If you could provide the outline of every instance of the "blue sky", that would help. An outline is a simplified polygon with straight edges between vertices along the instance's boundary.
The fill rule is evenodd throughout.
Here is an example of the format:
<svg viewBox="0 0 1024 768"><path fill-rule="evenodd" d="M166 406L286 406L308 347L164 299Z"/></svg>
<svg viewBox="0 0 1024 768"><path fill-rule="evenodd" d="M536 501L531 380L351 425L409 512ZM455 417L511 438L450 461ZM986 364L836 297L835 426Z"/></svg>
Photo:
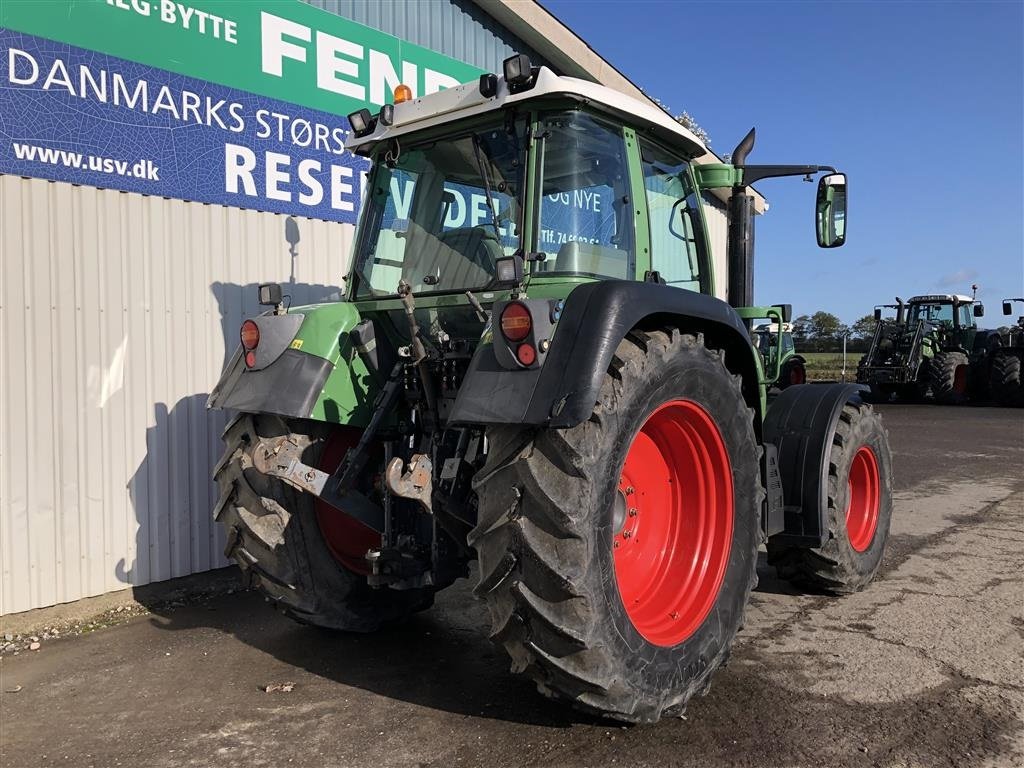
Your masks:
<svg viewBox="0 0 1024 768"><path fill-rule="evenodd" d="M849 174L851 199L847 245L836 250L817 249L813 232L813 187L797 178L761 181L760 186L772 209L758 221L756 236L756 301L793 303L796 315L825 308L848 323L895 296L936 291L969 293L972 281L979 285L989 324L1000 323L998 300L1009 294L1021 296L1024 286L1024 2L676 2L576 0L541 0L542 4L637 84L678 113L686 109L709 134L718 154L729 153L750 126L757 126L757 142L749 163L831 164Z"/></svg>

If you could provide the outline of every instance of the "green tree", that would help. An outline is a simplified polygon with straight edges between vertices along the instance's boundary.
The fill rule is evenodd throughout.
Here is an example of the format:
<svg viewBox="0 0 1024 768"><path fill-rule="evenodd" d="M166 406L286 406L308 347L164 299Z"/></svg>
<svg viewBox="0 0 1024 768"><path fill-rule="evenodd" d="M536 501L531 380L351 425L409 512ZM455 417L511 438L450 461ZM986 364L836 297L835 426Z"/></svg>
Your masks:
<svg viewBox="0 0 1024 768"><path fill-rule="evenodd" d="M851 332L854 337L862 340L871 338L876 330L877 322L872 314L868 314L863 316L854 322L851 327Z"/></svg>
<svg viewBox="0 0 1024 768"><path fill-rule="evenodd" d="M822 311L817 311L810 317L811 338L821 341L825 341L835 339L840 332L841 328L841 322L838 317L828 312Z"/></svg>

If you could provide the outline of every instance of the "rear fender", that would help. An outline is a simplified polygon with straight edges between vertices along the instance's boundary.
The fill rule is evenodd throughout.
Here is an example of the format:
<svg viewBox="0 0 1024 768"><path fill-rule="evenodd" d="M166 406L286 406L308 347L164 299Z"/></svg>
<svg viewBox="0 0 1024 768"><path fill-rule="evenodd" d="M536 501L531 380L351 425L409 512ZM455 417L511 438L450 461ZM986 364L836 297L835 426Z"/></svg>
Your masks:
<svg viewBox="0 0 1024 768"><path fill-rule="evenodd" d="M632 329L653 330L672 326L685 333L702 333L709 347L723 351L727 368L743 377L743 394L752 408L763 414L762 392L758 383L760 370L743 321L729 305L714 297L656 283L609 280L580 285L568 295L542 368L511 371L498 364L492 344L482 343L473 358L450 417L452 423L481 424L523 424L563 428L575 426L591 416L602 383L618 344Z"/></svg>
<svg viewBox="0 0 1024 768"><path fill-rule="evenodd" d="M343 301L327 304L298 308L295 312L280 316L266 315L256 318L261 334L256 365L250 368L245 365L240 348L234 354L208 400L207 408L274 414L286 417L312 419L342 424L364 425L368 419L375 385L349 334L360 323L360 315L354 306ZM266 341L267 350L261 350Z"/></svg>
<svg viewBox="0 0 1024 768"><path fill-rule="evenodd" d="M782 507L769 503L765 524L766 534L781 544L797 547L817 548L825 544L829 535L827 522L829 458L832 442L843 406L849 402L860 402L861 394L868 388L855 384L836 383L797 385L787 388L771 404L764 420L764 442L777 453L778 470L782 487Z"/></svg>

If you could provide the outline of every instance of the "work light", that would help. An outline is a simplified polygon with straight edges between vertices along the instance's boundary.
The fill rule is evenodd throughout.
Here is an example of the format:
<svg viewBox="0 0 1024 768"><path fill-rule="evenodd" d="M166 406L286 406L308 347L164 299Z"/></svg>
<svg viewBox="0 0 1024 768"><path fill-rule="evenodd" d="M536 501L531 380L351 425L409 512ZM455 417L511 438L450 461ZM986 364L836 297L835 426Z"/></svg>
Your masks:
<svg viewBox="0 0 1024 768"><path fill-rule="evenodd" d="M512 92L523 89L528 84L532 77L532 66L529 57L524 54L518 54L503 61L503 71L505 80Z"/></svg>
<svg viewBox="0 0 1024 768"><path fill-rule="evenodd" d="M510 287L519 283L523 275L523 258L517 254L495 260L495 281L499 287Z"/></svg>
<svg viewBox="0 0 1024 768"><path fill-rule="evenodd" d="M374 120L372 115L368 109L364 108L348 115L348 119L356 136L360 137L372 131Z"/></svg>
<svg viewBox="0 0 1024 768"><path fill-rule="evenodd" d="M259 284L258 291L258 303L263 306L275 306L281 303L282 299L282 289L280 285L275 283Z"/></svg>

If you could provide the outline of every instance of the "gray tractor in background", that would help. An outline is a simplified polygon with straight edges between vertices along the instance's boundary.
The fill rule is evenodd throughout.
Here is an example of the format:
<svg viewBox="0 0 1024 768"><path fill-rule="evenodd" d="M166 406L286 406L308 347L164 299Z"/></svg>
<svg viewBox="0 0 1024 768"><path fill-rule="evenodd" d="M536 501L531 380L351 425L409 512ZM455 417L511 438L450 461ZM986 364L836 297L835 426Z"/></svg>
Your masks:
<svg viewBox="0 0 1024 768"><path fill-rule="evenodd" d="M905 303L897 297L897 305L883 305L875 308L876 328L869 350L858 364L858 382L869 386L874 400L887 400L894 394L902 398L915 399L922 397L929 391L936 402L947 404L961 403L987 395L993 353L1001 345L998 331L978 329L976 319L984 315L984 306L972 296L953 294L930 294L913 297ZM896 319L882 320L882 310L893 306L896 310Z"/></svg>

